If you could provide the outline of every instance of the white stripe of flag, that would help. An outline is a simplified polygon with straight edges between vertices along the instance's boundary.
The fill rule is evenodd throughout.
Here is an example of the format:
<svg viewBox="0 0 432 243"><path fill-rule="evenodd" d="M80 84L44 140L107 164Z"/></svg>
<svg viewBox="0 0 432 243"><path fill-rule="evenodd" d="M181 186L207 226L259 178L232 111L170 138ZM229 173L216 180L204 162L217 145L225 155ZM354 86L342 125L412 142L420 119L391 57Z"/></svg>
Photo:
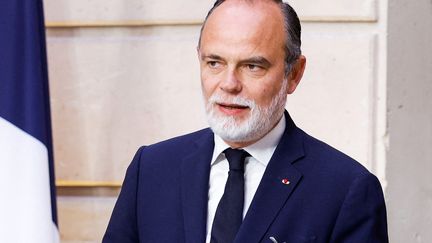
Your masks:
<svg viewBox="0 0 432 243"><path fill-rule="evenodd" d="M0 200L0 242L16 242L29 243L36 242L40 243L59 242L59 236L56 225L52 222L50 192L48 151L43 143L23 131L9 122L0 117L0 191L2 196Z"/></svg>

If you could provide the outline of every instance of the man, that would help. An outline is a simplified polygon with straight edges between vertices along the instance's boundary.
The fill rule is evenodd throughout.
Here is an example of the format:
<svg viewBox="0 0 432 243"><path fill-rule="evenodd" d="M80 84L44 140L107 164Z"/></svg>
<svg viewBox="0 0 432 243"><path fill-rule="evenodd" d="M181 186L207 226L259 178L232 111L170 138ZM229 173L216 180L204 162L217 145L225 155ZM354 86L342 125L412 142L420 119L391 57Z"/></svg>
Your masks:
<svg viewBox="0 0 432 243"><path fill-rule="evenodd" d="M263 242L323 242L388 242L385 205L379 181L357 162L327 145L311 137L295 126L289 115L284 110L287 95L294 92L302 77L306 61L300 50L300 25L297 15L289 5L275 0L229 0L217 2L210 11L202 28L198 50L201 72L202 87L210 129L206 129L139 149L128 169L122 189L104 238L103 242L200 242L242 242L246 243Z"/></svg>

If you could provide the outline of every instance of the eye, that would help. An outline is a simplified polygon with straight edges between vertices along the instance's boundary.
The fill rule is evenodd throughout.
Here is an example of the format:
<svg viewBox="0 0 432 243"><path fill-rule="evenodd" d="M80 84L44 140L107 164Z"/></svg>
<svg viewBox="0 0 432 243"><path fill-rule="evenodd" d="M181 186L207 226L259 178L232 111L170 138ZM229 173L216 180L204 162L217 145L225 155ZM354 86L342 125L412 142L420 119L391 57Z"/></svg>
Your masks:
<svg viewBox="0 0 432 243"><path fill-rule="evenodd" d="M208 61L207 64L210 68L218 68L220 65L220 63L216 61Z"/></svg>
<svg viewBox="0 0 432 243"><path fill-rule="evenodd" d="M247 66L249 70L253 71L259 68L257 67L259 66L257 66L253 64L248 64Z"/></svg>
<svg viewBox="0 0 432 243"><path fill-rule="evenodd" d="M263 70L264 69L260 66L255 64L247 64L246 66L249 71L256 72Z"/></svg>

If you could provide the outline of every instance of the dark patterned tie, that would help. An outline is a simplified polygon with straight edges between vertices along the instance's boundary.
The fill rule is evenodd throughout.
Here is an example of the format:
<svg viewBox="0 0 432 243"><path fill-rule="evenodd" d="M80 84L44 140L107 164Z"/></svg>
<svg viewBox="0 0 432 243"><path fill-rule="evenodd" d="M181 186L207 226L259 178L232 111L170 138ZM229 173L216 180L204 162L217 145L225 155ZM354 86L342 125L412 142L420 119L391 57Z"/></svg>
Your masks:
<svg viewBox="0 0 432 243"><path fill-rule="evenodd" d="M211 234L211 243L232 243L234 240L242 222L243 218L244 196L244 163L246 157L250 156L245 150L227 148L224 152L229 164L229 173L225 188L224 193L219 203L215 214Z"/></svg>

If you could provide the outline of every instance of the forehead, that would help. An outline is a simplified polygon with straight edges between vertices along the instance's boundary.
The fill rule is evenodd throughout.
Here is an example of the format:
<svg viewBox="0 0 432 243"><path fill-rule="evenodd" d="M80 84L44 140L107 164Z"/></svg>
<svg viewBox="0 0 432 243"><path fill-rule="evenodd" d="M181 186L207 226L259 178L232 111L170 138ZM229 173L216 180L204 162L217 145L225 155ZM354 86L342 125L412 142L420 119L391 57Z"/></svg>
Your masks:
<svg viewBox="0 0 432 243"><path fill-rule="evenodd" d="M208 19L203 29L200 48L204 51L208 48L217 48L235 47L239 50L250 49L265 51L272 49L276 49L283 52L285 43L285 33L283 16L280 9L279 5L271 1L256 1L234 0L228 0L215 9Z"/></svg>

